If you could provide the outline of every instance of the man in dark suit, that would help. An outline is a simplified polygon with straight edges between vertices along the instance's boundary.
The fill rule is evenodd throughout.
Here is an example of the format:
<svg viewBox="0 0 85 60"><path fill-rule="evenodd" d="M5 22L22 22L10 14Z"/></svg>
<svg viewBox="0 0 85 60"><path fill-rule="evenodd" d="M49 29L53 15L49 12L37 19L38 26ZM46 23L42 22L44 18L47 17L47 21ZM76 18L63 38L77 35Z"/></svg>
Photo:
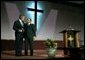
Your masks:
<svg viewBox="0 0 85 60"><path fill-rule="evenodd" d="M26 24L25 27L25 55L28 55L28 45L30 48L30 56L33 56L33 41L36 35L36 29L34 24L31 24L31 19L28 19Z"/></svg>
<svg viewBox="0 0 85 60"><path fill-rule="evenodd" d="M22 54L22 49L23 43L23 39L24 27L24 22L23 22L25 18L25 16L24 15L20 15L18 20L14 22L13 29L15 32L15 55L17 56L21 56Z"/></svg>

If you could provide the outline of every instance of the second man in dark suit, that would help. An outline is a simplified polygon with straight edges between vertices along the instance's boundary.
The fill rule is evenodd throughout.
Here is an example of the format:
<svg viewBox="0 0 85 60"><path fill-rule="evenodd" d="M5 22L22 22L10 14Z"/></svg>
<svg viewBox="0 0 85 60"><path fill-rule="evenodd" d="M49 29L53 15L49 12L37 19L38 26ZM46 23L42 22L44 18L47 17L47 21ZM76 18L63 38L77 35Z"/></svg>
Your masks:
<svg viewBox="0 0 85 60"><path fill-rule="evenodd" d="M31 19L28 19L26 24L25 27L25 55L28 55L28 45L30 48L30 56L33 56L33 40L36 35L36 28L34 24L31 24Z"/></svg>

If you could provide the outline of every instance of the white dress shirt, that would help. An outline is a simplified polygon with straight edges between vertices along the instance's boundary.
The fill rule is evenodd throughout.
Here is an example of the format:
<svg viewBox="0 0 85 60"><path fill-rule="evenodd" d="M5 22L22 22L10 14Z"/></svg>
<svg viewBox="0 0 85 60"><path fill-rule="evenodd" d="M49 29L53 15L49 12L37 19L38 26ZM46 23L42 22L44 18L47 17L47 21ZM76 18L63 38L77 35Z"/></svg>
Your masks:
<svg viewBox="0 0 85 60"><path fill-rule="evenodd" d="M23 27L23 21L22 23L21 19L19 19L20 22Z"/></svg>

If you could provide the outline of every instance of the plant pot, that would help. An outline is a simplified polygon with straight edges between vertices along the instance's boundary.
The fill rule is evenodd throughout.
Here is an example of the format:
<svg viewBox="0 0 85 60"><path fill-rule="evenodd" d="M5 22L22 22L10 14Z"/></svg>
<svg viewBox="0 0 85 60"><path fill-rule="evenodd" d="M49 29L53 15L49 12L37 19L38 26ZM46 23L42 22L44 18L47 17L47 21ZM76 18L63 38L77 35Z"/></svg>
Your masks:
<svg viewBox="0 0 85 60"><path fill-rule="evenodd" d="M49 58L51 58L55 57L56 52L56 48L47 48L47 53Z"/></svg>

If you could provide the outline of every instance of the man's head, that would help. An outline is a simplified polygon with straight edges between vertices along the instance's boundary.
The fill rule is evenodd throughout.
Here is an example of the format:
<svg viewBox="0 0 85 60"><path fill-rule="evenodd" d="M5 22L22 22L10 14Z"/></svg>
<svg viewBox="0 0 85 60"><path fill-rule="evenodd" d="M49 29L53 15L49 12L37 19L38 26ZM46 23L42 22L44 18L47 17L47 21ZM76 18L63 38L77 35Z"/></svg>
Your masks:
<svg viewBox="0 0 85 60"><path fill-rule="evenodd" d="M27 18L27 23L31 23L32 20L29 18L28 20Z"/></svg>
<svg viewBox="0 0 85 60"><path fill-rule="evenodd" d="M25 15L20 14L19 16L19 20L20 18L23 22L25 18Z"/></svg>

